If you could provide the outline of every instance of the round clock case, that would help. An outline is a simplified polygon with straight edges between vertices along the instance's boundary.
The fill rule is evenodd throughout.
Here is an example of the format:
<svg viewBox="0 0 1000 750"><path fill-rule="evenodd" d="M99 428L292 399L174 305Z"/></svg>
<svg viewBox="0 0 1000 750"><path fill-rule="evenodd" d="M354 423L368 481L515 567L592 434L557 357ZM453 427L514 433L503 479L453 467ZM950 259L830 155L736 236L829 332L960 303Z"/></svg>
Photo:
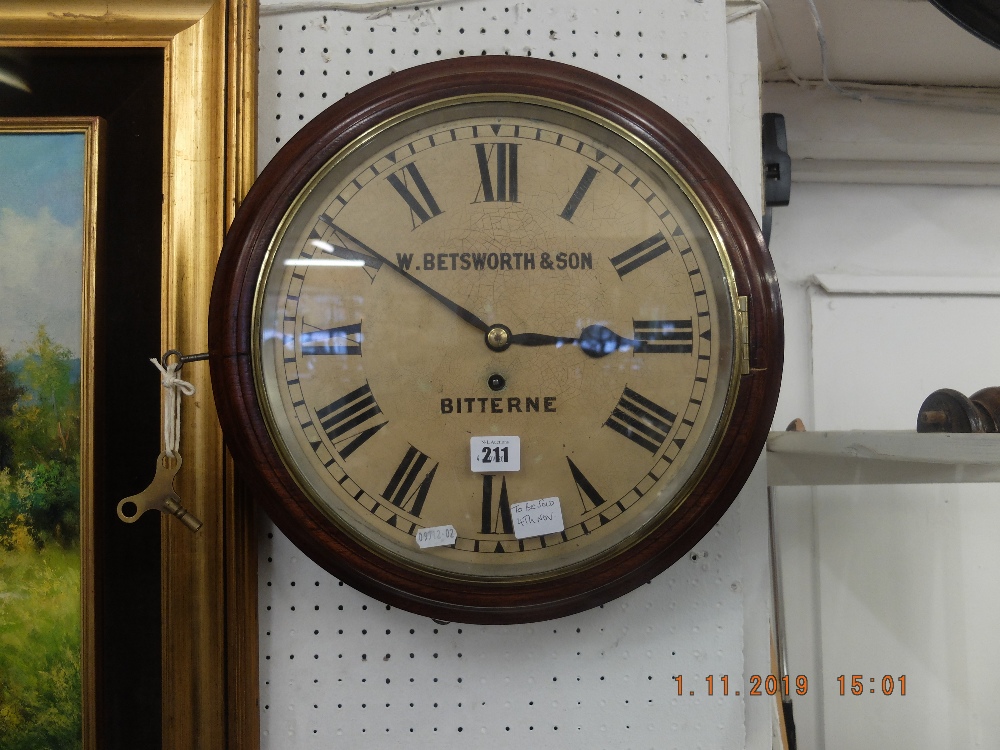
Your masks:
<svg viewBox="0 0 1000 750"><path fill-rule="evenodd" d="M224 434L239 469L280 529L309 556L343 581L392 605L440 619L486 624L551 619L601 604L650 580L690 549L717 522L741 489L763 448L778 395L782 357L782 317L774 270L752 213L729 176L697 138L663 110L620 85L573 67L529 58L480 57L432 63L392 75L349 95L306 125L268 164L237 213L220 258L210 309L211 376Z"/></svg>

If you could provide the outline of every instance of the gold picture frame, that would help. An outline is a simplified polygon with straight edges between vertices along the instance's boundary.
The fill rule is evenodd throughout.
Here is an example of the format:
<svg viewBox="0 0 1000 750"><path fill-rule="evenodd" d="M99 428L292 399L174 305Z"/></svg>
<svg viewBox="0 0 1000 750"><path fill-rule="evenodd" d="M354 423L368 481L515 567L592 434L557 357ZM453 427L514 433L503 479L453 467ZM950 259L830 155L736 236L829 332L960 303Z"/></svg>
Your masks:
<svg viewBox="0 0 1000 750"><path fill-rule="evenodd" d="M94 736L94 702L73 697L93 695L96 685L95 652L94 519L95 275L98 253L104 129L100 118L47 118L0 118L0 158L15 174L7 174L0 190L0 266L9 276L4 285L5 315L0 353L10 387L0 417L7 416L9 460L0 465L9 501L25 495L23 503L6 503L0 563L14 589L2 604L8 608L6 653L24 669L38 668L38 674L21 674L11 668L0 701L16 700L1 711L8 729L24 737L39 730L36 724L45 721L44 731L65 741ZM5 343L25 348L17 356L12 350L2 355ZM58 725L44 718L48 709L61 717ZM40 696L44 704L29 706L28 697ZM44 514L31 513L43 498ZM64 653L78 639L80 649ZM41 663L54 668L42 672Z"/></svg>
<svg viewBox="0 0 1000 750"><path fill-rule="evenodd" d="M226 228L255 175L257 0L78 0L71 5L33 0L9 0L0 11L0 48L59 48L70 56L76 48L150 48L163 51L163 99L161 352L171 348L192 354L207 350L207 311L215 264ZM181 451L186 460L173 485L187 509L205 523L196 535L172 518L161 521L161 580L162 746L170 748L251 748L259 746L257 694L256 553L252 506L237 501L211 395L208 368L192 365L183 374L199 391L193 406L187 406ZM138 418L137 429L157 429L159 415ZM94 750L99 739L91 728L83 747Z"/></svg>

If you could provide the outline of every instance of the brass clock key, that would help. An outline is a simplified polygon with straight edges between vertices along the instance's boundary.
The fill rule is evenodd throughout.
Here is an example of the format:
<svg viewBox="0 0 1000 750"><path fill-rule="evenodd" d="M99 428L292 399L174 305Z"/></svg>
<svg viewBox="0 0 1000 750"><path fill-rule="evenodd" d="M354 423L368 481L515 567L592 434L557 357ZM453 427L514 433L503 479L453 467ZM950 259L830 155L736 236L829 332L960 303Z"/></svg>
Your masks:
<svg viewBox="0 0 1000 750"><path fill-rule="evenodd" d="M184 509L177 494L173 491L173 481L182 464L182 457L178 454L171 458L162 451L157 460L156 471L153 481L143 492L126 498L120 501L117 507L118 518L127 523L133 523L144 513L149 510L157 510L165 514L174 515L192 531L198 531L203 524L199 519Z"/></svg>

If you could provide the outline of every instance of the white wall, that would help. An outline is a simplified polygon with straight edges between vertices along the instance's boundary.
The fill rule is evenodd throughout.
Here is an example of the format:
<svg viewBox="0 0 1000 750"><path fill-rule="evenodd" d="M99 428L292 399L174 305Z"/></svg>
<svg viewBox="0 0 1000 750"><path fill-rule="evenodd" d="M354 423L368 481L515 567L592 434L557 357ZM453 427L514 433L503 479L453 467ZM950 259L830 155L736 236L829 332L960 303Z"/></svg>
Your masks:
<svg viewBox="0 0 1000 750"><path fill-rule="evenodd" d="M809 430L913 429L921 400L936 388L951 387L968 394L982 387L1000 385L1000 352L994 340L1000 313L1000 188L995 187L1000 115L887 103L843 101L826 91L812 92L781 85L766 88L764 110L783 112L788 122L794 181L790 207L775 209L771 247L781 284L786 317L786 371L775 429L800 416ZM1000 508L997 485L778 489L779 538L789 634L789 672L809 676L809 694L794 701L801 749L876 748L939 748L1000 747L1000 718L990 705L1000 686L1000 651L994 631L1000 611L998 532ZM837 676L863 674L864 694L840 696ZM897 677L894 696L882 696L881 677ZM907 675L907 696L899 696L899 674ZM972 286L980 291L972 295L947 292ZM878 293L842 293L860 286Z"/></svg>

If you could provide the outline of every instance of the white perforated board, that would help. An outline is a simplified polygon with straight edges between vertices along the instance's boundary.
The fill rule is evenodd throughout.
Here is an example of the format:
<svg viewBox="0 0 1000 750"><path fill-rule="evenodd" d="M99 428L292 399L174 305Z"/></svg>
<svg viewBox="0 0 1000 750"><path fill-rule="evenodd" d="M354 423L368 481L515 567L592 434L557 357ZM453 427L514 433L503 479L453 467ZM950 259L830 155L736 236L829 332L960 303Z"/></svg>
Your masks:
<svg viewBox="0 0 1000 750"><path fill-rule="evenodd" d="M752 660L744 655L745 629L766 632L766 625L747 628L747 617L767 620L766 598L759 597L759 580L766 551L757 534L749 544L747 527L758 527L763 489L759 481L692 552L651 583L601 608L551 622L514 626L443 624L389 607L345 586L307 559L263 516L260 521L260 667L261 747L265 750L309 748L567 747L742 748L750 735L744 684ZM327 10L275 13L276 7L263 6L260 31L259 162L262 167L299 127L342 96L392 71L440 58L487 53L548 57L592 70L631 87L664 107L693 130L725 165L731 163L730 50L722 1L668 0L641 3L567 2L530 3L483 0L400 7L383 15ZM715 695L707 696L707 675L715 676ZM757 132L756 109L743 125ZM721 695L721 676L729 678L729 696ZM756 71L754 52L744 64Z"/></svg>
<svg viewBox="0 0 1000 750"><path fill-rule="evenodd" d="M361 14L335 10L275 14L281 5L263 3L260 33L259 124L259 164L264 165L293 133L337 99L391 72L442 58L486 54L529 55L554 59L596 72L630 87L665 108L699 136L723 163L728 165L730 121L728 115L727 41L724 3L719 0L656 0L617 2L559 0L541 3L482 0L469 3L454 2L406 5L391 12Z"/></svg>

